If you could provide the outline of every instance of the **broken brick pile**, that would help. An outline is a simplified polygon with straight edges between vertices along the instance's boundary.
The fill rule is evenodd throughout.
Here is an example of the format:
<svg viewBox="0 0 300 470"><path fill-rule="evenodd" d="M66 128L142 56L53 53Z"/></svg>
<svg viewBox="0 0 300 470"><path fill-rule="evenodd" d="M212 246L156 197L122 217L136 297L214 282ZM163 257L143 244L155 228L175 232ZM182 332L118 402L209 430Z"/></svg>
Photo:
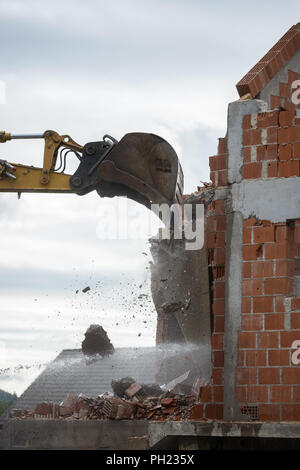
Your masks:
<svg viewBox="0 0 300 470"><path fill-rule="evenodd" d="M158 397L138 397L135 395L130 398L124 399L113 397L106 393L96 398L89 398L81 394L77 396L69 394L61 405L46 402L37 404L34 411L13 409L10 413L10 418L23 419L56 419L79 420L99 420L103 419L130 420L144 419L158 421L190 419L197 416L197 410L195 406L198 400L194 395L189 395L177 394L170 392L166 392Z"/></svg>

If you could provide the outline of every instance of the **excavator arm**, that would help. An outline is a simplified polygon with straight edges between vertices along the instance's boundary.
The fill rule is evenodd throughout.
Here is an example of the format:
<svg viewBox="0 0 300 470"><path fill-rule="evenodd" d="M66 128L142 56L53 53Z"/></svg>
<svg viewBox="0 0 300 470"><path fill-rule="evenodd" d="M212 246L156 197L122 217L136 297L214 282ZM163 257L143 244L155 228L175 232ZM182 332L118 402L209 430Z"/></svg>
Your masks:
<svg viewBox="0 0 300 470"><path fill-rule="evenodd" d="M0 158L0 192L15 192L19 195L23 192L56 193L75 193L82 196L94 190L102 197L126 196L150 208L152 203L159 204L166 203L170 206L175 202L182 204L183 194L183 175L178 158L173 148L162 138L153 134L141 133L128 133L119 142L108 135L104 136L102 141L90 142L82 146L77 143L68 135L61 135L54 131L49 130L41 134L12 134L5 132L0 132L0 144L17 139L44 139L44 151L43 164L42 168L9 162ZM71 175L65 173L66 159L69 153L75 154L79 161L79 165L75 173Z"/></svg>

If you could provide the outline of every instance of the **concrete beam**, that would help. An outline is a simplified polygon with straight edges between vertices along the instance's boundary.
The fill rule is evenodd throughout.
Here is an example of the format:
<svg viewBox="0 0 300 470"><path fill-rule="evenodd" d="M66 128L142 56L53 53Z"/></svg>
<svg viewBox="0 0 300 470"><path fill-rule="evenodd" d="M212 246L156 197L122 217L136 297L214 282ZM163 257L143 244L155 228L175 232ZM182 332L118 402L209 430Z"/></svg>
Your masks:
<svg viewBox="0 0 300 470"><path fill-rule="evenodd" d="M228 149L227 164L228 173L227 175L228 183L231 184L240 182L242 178L241 170L243 165L242 142L243 131L242 127L242 123L244 115L263 112L267 110L267 105L264 101L258 100L248 100L244 101L236 101L228 105L228 134L227 151Z"/></svg>
<svg viewBox="0 0 300 470"><path fill-rule="evenodd" d="M224 367L224 414L222 418L232 420L241 420L246 419L241 412L235 397L237 357L237 345L238 333L241 328L241 301L242 279L242 239L243 217L237 201L239 191L231 189L237 187L241 183L242 179L243 153L242 155L243 118L245 115L258 113L266 110L267 106L264 101L256 100L247 100L245 101L237 101L229 104L228 111L228 154L227 159L228 177L228 181L231 191L227 201L226 211L227 215L226 243L225 296L225 324L224 347L225 358Z"/></svg>
<svg viewBox="0 0 300 470"><path fill-rule="evenodd" d="M293 422L289 423L285 422L243 422L237 421L233 422L215 421L208 422L204 421L176 422L171 421L162 423L149 422L149 444L151 449L159 448L164 449L164 442L171 442L171 438L187 436L193 437L197 436L202 437L223 437L266 438L300 439L300 422Z"/></svg>

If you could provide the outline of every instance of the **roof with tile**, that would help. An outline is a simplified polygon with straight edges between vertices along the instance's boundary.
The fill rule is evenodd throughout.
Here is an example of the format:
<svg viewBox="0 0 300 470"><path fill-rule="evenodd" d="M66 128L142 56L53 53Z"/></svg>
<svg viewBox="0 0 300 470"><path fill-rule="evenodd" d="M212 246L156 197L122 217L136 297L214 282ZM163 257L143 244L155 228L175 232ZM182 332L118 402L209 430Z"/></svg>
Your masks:
<svg viewBox="0 0 300 470"><path fill-rule="evenodd" d="M100 394L107 391L111 391L111 383L112 379L118 379L128 376L133 377L138 383L150 383L155 382L155 375L157 355L156 348L146 347L144 348L117 348L114 354L112 355L87 364L86 360L81 350L77 349L69 350L63 350L52 363L49 364L46 368L27 389L14 404L14 408L34 410L36 404L45 401L50 401L56 403L63 401L68 393L75 394L82 393L90 397L96 397Z"/></svg>
<svg viewBox="0 0 300 470"><path fill-rule="evenodd" d="M258 94L266 85L300 48L300 23L297 23L290 28L287 32L249 72L240 80L236 86L239 94L242 97L249 92L254 99Z"/></svg>

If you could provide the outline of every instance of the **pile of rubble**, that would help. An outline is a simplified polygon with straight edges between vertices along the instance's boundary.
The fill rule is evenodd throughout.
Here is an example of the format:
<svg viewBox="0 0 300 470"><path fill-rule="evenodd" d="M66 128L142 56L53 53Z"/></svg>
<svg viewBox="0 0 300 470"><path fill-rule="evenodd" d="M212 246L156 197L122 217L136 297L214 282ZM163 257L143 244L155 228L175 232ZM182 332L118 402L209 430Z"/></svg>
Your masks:
<svg viewBox="0 0 300 470"><path fill-rule="evenodd" d="M142 385L134 382L133 379L127 378L111 383L116 395L109 393L105 393L95 398L90 398L81 394L77 396L69 393L66 398L61 404L47 403L46 402L37 404L34 411L13 409L10 413L11 418L23 419L44 418L53 419L82 420L117 419L115 420L130 419L134 420L143 419L159 421L188 419L194 407L198 402L199 390L195 391L190 394L179 393L174 390L162 390L157 384L147 385ZM150 391L154 392L154 396L148 395ZM128 385L124 391L124 384Z"/></svg>

